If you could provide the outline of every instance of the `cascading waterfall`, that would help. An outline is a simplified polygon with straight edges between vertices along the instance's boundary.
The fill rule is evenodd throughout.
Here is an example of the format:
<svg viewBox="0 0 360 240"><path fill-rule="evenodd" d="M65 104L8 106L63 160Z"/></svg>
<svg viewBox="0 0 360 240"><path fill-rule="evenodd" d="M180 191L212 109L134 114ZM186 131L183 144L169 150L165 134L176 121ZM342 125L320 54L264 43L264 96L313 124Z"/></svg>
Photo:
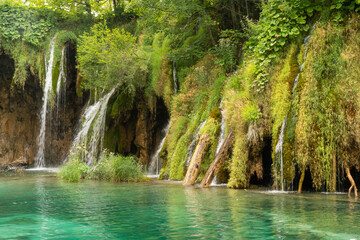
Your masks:
<svg viewBox="0 0 360 240"><path fill-rule="evenodd" d="M88 165L93 165L95 162L98 156L102 151L104 134L105 126L106 112L108 101L115 91L115 88L108 93L92 105L87 106L83 115L80 120L82 124L81 128L73 142L73 147L77 148L78 144L86 146L86 151L84 159ZM90 140L88 140L89 134L91 134Z"/></svg>
<svg viewBox="0 0 360 240"><path fill-rule="evenodd" d="M166 138L168 134L170 127L170 120L162 130L162 132L164 135L159 144L154 154L151 158L148 169L148 173L152 174L159 175L159 171L161 167L160 164L160 159L159 155L165 143Z"/></svg>
<svg viewBox="0 0 360 240"><path fill-rule="evenodd" d="M283 152L284 136L287 123L288 119L288 114L287 114L281 126L280 133L278 139L278 141L275 148L275 156L278 156L280 160L280 181L281 191L284 191L283 167ZM304 39L305 50L302 64L300 65L297 76L295 77L292 89L292 94L294 94L300 75L304 67L307 55L310 39L313 32L316 26L316 24L315 23L309 35L306 37Z"/></svg>
<svg viewBox="0 0 360 240"><path fill-rule="evenodd" d="M177 63L173 62L173 73L174 89L174 94L177 94L178 90L178 81L177 77L176 64Z"/></svg>
<svg viewBox="0 0 360 240"><path fill-rule="evenodd" d="M66 92L66 85L67 77L66 77L64 65L65 65L65 52L66 48L65 45L62 49L60 62L59 71L59 76L57 81L56 94L56 101L57 111L59 112L60 107L62 98L65 100Z"/></svg>
<svg viewBox="0 0 360 240"><path fill-rule="evenodd" d="M225 140L225 126L226 128L225 121L225 110L222 108L223 100L220 103L219 107L221 110L222 120L221 118L220 133L219 138L216 149L215 153L215 157L218 154ZM217 183L217 175L216 175L211 184L212 185L216 185Z"/></svg>
<svg viewBox="0 0 360 240"><path fill-rule="evenodd" d="M195 150L197 142L198 142L199 138L199 134L201 129L205 126L206 122L206 119L205 121L201 123L197 129L192 141L191 142L189 145L185 158L187 159L186 162L186 167L188 168L193 154Z"/></svg>
<svg viewBox="0 0 360 240"><path fill-rule="evenodd" d="M287 123L288 117L288 115L287 115L284 120L281 126L280 134L279 135L277 144L275 148L275 154L280 156L280 175L281 187L281 191L284 191L283 171L283 151L284 135Z"/></svg>
<svg viewBox="0 0 360 240"><path fill-rule="evenodd" d="M52 75L53 65L54 55L55 41L55 37L53 37L51 41L49 50L50 54L49 60L47 64L46 65L46 73L45 82L43 90L43 103L40 115L40 131L39 135L37 139L38 146L38 150L37 154L35 158L35 167L37 168L41 168L45 167L45 161L44 157L45 151L45 144L46 122L47 110L49 94L51 94L52 90Z"/></svg>

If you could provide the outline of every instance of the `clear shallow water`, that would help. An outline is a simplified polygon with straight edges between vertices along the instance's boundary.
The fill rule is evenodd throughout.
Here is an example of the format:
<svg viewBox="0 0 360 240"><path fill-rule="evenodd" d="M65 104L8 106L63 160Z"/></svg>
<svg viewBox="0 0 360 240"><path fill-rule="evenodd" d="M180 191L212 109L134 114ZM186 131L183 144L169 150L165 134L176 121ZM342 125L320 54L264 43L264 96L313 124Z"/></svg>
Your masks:
<svg viewBox="0 0 360 240"><path fill-rule="evenodd" d="M185 188L178 184L150 183L112 183L88 181L79 183L68 183L56 180L53 173L29 172L22 175L0 176L0 239L166 239L313 239L360 239L360 206L358 201L348 199L346 195L302 194L255 193L216 187L205 189L190 187Z"/></svg>

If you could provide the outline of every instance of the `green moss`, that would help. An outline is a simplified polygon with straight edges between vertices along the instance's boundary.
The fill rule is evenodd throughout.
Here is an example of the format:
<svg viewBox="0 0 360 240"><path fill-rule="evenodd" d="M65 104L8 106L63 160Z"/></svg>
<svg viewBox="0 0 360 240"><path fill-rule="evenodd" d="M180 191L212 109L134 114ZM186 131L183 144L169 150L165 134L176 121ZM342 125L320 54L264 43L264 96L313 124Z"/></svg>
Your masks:
<svg viewBox="0 0 360 240"><path fill-rule="evenodd" d="M217 121L221 121L222 116L220 108L216 107L215 109L211 111L209 117L216 120Z"/></svg>
<svg viewBox="0 0 360 240"><path fill-rule="evenodd" d="M209 147L203 160L202 161L201 165L200 174L197 181L201 181L211 164L215 158L215 153L218 141L218 137L220 128L220 124L221 118L220 119L218 115L216 115L213 117L210 115L206 123L199 133L200 135L207 134L210 136L210 140ZM215 108L215 110L213 112L217 110Z"/></svg>
<svg viewBox="0 0 360 240"><path fill-rule="evenodd" d="M320 189L325 184L328 190L335 191L335 186L330 185L334 176L332 175L333 167L332 162L333 156L339 152L339 148L346 137L343 130L346 129L346 125L343 114L341 110L342 95L340 91L343 79L341 73L341 50L343 47L343 39L339 28L329 25L325 27L318 27L313 36L307 59L307 66L304 71L304 77L299 107L299 112L295 132L297 163L301 166L309 165L313 180L313 184L316 189Z"/></svg>
<svg viewBox="0 0 360 240"><path fill-rule="evenodd" d="M169 175L171 180L181 180L184 178L185 174L185 170L186 158L185 158L187 151L188 145L190 144L191 140L187 135L183 135L179 140L174 151L173 155L171 156L170 169Z"/></svg>
<svg viewBox="0 0 360 240"><path fill-rule="evenodd" d="M116 99L111 106L111 109L110 116L113 118L119 117L122 112L124 113L125 112L132 109L133 107L134 96L133 94L126 91L121 91L120 89L120 92Z"/></svg>
<svg viewBox="0 0 360 240"><path fill-rule="evenodd" d="M253 103L248 103L250 104L245 105L242 110L241 112L241 116L246 123L251 123L255 121L261 117L261 113L258 107Z"/></svg>
<svg viewBox="0 0 360 240"><path fill-rule="evenodd" d="M121 140L121 129L120 129L117 127L113 126L108 128L104 135L104 140L103 147L109 151L112 152L124 152L122 151Z"/></svg>
<svg viewBox="0 0 360 240"><path fill-rule="evenodd" d="M229 181L227 186L231 188L240 188L247 187L248 185L247 163L248 159L248 149L246 139L240 132L238 135L235 135L235 141L233 147L233 153L231 158L230 169L230 176Z"/></svg>
<svg viewBox="0 0 360 240"><path fill-rule="evenodd" d="M166 56L170 50L171 39L165 36L164 32L160 32L155 35L153 43L153 50L150 61L151 65L151 87L155 92L156 96L164 96L165 92L165 87L171 84L171 80L170 75L171 72L168 65L170 64L166 57Z"/></svg>
<svg viewBox="0 0 360 240"><path fill-rule="evenodd" d="M56 93L57 85L58 80L60 72L60 59L56 60L54 58L54 63L52 73L52 92Z"/></svg>

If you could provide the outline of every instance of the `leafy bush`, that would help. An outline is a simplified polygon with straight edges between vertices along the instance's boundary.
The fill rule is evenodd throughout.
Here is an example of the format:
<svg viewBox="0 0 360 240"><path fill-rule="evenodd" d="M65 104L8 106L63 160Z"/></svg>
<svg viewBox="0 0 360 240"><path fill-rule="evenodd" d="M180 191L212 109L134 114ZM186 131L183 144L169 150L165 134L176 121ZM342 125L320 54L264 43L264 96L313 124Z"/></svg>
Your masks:
<svg viewBox="0 0 360 240"><path fill-rule="evenodd" d="M143 167L135 157L131 156L127 156L127 157L104 152L104 155L94 166L90 167L83 161L81 155L83 152L75 151L71 153L68 163L64 164L61 168L58 174L58 177L64 180L71 182L76 182L81 179L85 179L103 180L120 182L121 181L138 181L142 180L144 176L143 171Z"/></svg>
<svg viewBox="0 0 360 240"><path fill-rule="evenodd" d="M87 172L89 168L82 160L75 155L71 153L68 163L62 166L58 174L58 177L64 180L66 180L70 182L76 182L85 177Z"/></svg>
<svg viewBox="0 0 360 240"><path fill-rule="evenodd" d="M144 176L143 173L143 167L135 157L131 156L126 157L124 156L111 154L105 154L101 160L94 166L89 170L87 178L92 179L104 180L120 182L123 181L129 182L130 181L138 181L142 180Z"/></svg>
<svg viewBox="0 0 360 240"><path fill-rule="evenodd" d="M136 86L137 87L143 86L145 79L144 77L146 70L142 64L143 62L137 56L135 38L129 33L122 29L109 29L106 24L106 22L94 25L89 32L84 34L80 37L78 49L78 55L79 67L81 74L84 78L84 84L85 88L92 89L98 88L105 89L113 88L114 86L121 85L126 86L129 90L127 91L135 91Z"/></svg>
<svg viewBox="0 0 360 240"><path fill-rule="evenodd" d="M20 39L35 46L40 46L49 32L54 26L55 19L52 19L46 16L52 15L51 10L38 9L26 7L17 7L8 5L0 5L0 28L1 36L7 40L13 41Z"/></svg>

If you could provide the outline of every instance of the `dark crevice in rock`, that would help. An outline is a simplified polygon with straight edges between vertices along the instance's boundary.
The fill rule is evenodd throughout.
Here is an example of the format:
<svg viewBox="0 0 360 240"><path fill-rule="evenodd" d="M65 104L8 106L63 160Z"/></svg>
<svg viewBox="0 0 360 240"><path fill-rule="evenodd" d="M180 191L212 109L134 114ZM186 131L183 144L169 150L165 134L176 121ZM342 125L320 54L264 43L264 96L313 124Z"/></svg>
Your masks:
<svg viewBox="0 0 360 240"><path fill-rule="evenodd" d="M162 137L162 130L169 120L169 114L164 102L161 98L153 98L153 99L150 105L143 91L138 91L135 96L132 106L128 107L124 110L124 106L117 106L114 104L120 93L114 96L110 99L107 114L104 148L105 148L112 152L125 155L134 155L138 157L143 165L146 165L149 161L154 149L160 141ZM113 112L117 112L116 116L110 114ZM114 106L119 108L114 110Z"/></svg>

